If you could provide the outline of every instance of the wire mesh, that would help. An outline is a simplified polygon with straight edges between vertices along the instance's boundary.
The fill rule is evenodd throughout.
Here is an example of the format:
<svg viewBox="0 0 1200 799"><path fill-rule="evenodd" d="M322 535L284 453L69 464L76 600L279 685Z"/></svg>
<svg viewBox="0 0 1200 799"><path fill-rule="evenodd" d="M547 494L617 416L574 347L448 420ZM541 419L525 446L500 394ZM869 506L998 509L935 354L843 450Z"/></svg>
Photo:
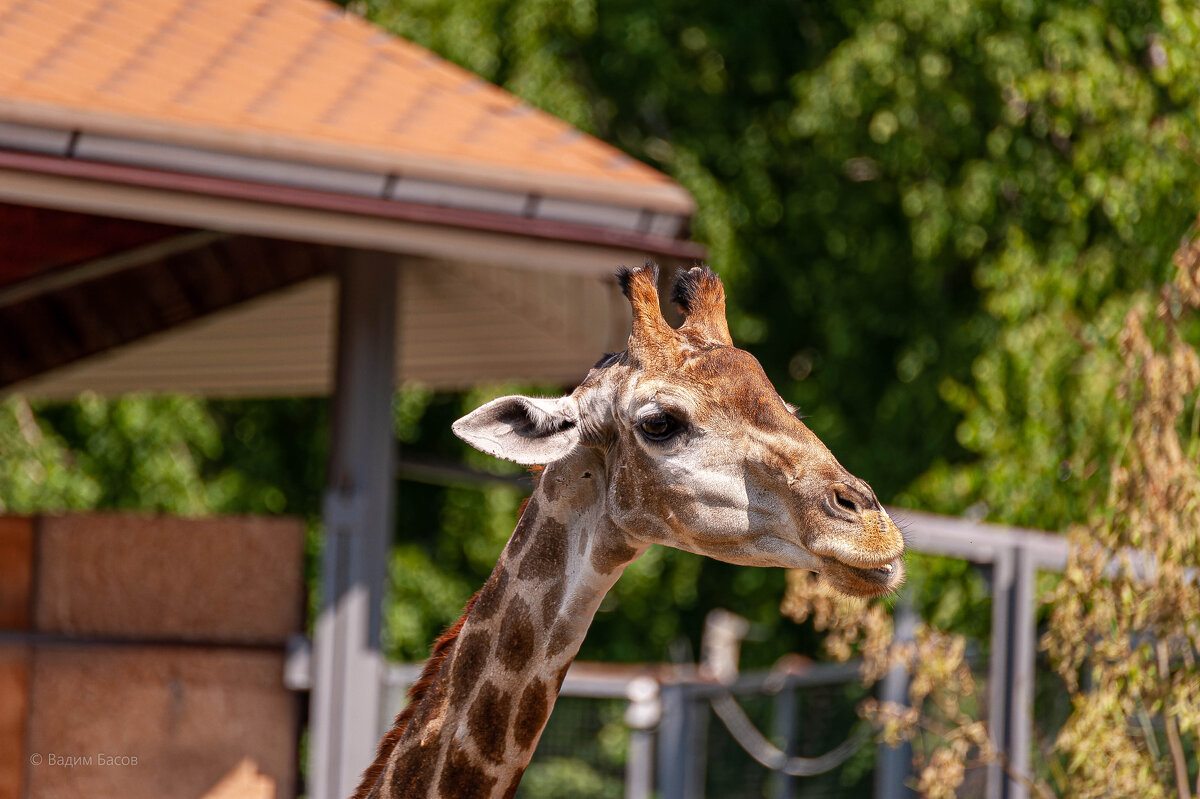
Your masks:
<svg viewBox="0 0 1200 799"><path fill-rule="evenodd" d="M624 795L624 776L630 730L622 719L627 702L620 699L604 699L570 696L562 696L558 701L523 779L517 794L518 799L621 799Z"/></svg>

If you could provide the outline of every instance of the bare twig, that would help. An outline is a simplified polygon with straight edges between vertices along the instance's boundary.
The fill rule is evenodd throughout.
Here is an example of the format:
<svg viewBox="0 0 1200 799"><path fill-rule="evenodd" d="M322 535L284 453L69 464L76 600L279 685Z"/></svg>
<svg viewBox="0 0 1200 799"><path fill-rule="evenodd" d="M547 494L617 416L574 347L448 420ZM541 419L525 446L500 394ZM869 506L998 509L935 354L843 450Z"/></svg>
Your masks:
<svg viewBox="0 0 1200 799"><path fill-rule="evenodd" d="M1179 791L1180 799L1191 799L1191 794L1189 789L1186 759L1175 718L1168 713L1164 706L1163 713L1164 725L1174 768L1177 787ZM1160 677L1168 681L1169 689L1170 670L1168 643L1165 638L1159 638L1156 644L1156 652Z"/></svg>

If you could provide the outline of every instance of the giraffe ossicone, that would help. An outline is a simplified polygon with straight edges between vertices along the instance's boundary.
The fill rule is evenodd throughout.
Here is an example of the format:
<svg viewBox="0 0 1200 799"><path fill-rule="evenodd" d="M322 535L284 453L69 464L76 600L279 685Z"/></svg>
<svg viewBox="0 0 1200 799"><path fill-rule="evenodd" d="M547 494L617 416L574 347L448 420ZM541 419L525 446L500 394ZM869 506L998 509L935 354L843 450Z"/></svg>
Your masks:
<svg viewBox="0 0 1200 799"><path fill-rule="evenodd" d="M454 424L454 433L486 454L545 467L495 570L454 627L439 639L407 706L383 741L355 796L359 799L499 799L514 795L563 682L599 604L623 570L652 544L671 546L737 564L809 569L843 593L870 598L894 590L903 580L904 539L867 484L846 471L817 437L792 412L751 355L733 346L726 321L724 290L718 277L705 266L679 272L671 295L685 316L679 329L671 328L660 312L656 265L620 270L620 287L632 305L632 328L627 351L603 358L572 393L561 398L506 397L491 401Z"/></svg>

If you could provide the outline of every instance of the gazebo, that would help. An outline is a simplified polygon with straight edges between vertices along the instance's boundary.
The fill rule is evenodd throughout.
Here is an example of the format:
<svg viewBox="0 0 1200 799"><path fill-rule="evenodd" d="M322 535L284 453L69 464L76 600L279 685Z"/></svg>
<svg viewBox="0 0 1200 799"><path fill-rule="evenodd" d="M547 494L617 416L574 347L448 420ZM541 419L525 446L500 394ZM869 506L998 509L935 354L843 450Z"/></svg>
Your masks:
<svg viewBox="0 0 1200 799"><path fill-rule="evenodd" d="M426 51L320 0L229 0L221 3L79 0L37 5L0 0L0 391L44 397L155 391L241 396L334 394L332 454L324 503L323 607L314 629L308 794L319 799L347 796L376 743L381 667L379 638L384 556L392 528L391 394L400 379L451 389L495 378L571 384L601 352L622 348L628 312L601 283L623 262L693 260L704 252L685 238L694 203L686 191L661 174Z"/></svg>

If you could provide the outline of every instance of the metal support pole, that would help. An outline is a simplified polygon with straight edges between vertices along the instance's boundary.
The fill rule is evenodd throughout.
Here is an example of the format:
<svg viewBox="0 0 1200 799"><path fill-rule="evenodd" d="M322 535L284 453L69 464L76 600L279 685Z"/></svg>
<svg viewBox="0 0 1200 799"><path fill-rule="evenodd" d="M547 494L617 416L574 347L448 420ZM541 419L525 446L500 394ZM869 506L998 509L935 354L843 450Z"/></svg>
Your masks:
<svg viewBox="0 0 1200 799"><path fill-rule="evenodd" d="M907 799L913 796L912 790L904 782L910 776L912 767L912 745L906 742L895 748L882 743L878 746L875 776L875 798L880 799ZM910 678L905 665L896 665L883 678L880 689L880 700L907 706ZM897 605L895 613L894 641L899 644L914 641L917 618L910 598L906 597Z"/></svg>
<svg viewBox="0 0 1200 799"><path fill-rule="evenodd" d="M792 685L785 685L774 698L774 715L773 724L775 737L782 742L782 749L789 757L797 755L799 750L797 737L798 699L796 690ZM793 799L799 786L799 779L782 771L774 771L770 777L770 799Z"/></svg>
<svg viewBox="0 0 1200 799"><path fill-rule="evenodd" d="M625 776L625 799L651 799L654 791L654 761L655 729L662 719L662 707L659 697L659 684L651 677L639 677L632 680L627 689L628 704L625 714L625 722L631 728Z"/></svg>
<svg viewBox="0 0 1200 799"><path fill-rule="evenodd" d="M1032 738L1033 683L1035 668L1036 640L1034 594L1035 565L1030 553L1021 546L999 551L992 567L993 584L992 589L993 603L989 681L989 735L1005 759L1010 773L1030 774L1030 745ZM1000 762L989 765L987 799L1026 799L1028 792L1024 785L1008 776Z"/></svg>
<svg viewBox="0 0 1200 799"><path fill-rule="evenodd" d="M629 750L625 774L625 799L650 799L653 795L654 767L653 759L655 734L653 730L634 729L630 731Z"/></svg>
<svg viewBox="0 0 1200 799"><path fill-rule="evenodd" d="M1022 547L1016 547L1013 556L1013 603L1010 618L1010 643L1008 720L1007 724L1008 736L1006 748L1011 773L1028 777L1031 773L1030 760L1032 741L1034 681L1036 666L1036 619L1035 586L1036 572L1031 554ZM1028 790L1025 784L1009 777L1006 781L1005 799L1028 799Z"/></svg>
<svg viewBox="0 0 1200 799"><path fill-rule="evenodd" d="M988 689L988 732L992 742L1002 755L1007 755L1007 720L1009 641L1014 566L1010 549L998 550L991 568L992 618L991 623ZM986 799L1004 799L1005 780L1003 770L999 763L994 762L988 766Z"/></svg>
<svg viewBox="0 0 1200 799"><path fill-rule="evenodd" d="M393 473L394 449L391 422L396 330L397 266L395 256L353 250L340 266L336 382L331 413L330 461L323 510L324 536L321 579L322 606L314 631L314 680L310 703L310 754L308 795L314 799L344 799L352 793L377 744L383 679L380 633L388 547L393 527Z"/></svg>
<svg viewBox="0 0 1200 799"><path fill-rule="evenodd" d="M707 726L708 716L707 709L697 698L690 685L684 684L661 685L663 715L659 731L657 759L658 763L658 783L662 799L703 799L705 790L705 773Z"/></svg>

